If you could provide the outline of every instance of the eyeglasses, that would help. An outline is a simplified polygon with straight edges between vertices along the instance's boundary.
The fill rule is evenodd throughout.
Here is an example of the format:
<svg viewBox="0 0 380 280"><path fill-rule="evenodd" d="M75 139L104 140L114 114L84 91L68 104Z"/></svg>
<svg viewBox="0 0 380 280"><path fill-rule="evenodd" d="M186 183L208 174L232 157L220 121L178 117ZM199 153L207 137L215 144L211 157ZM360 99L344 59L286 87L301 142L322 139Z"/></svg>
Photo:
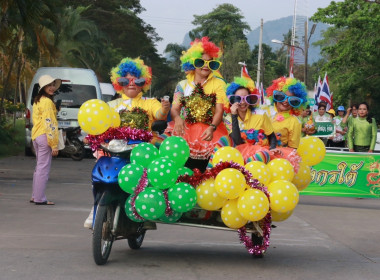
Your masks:
<svg viewBox="0 0 380 280"><path fill-rule="evenodd" d="M195 58L197 59L193 59L193 66L196 68L202 68L206 64L209 69L213 71L214 71L218 70L221 66L222 64L220 61L212 60L205 61L204 59L200 58Z"/></svg>
<svg viewBox="0 0 380 280"><path fill-rule="evenodd" d="M291 106L294 108L299 108L302 103L302 99L295 96L289 96L284 93L285 92L278 91L274 90L276 91L273 91L273 100L276 102L284 102L287 100L290 106Z"/></svg>
<svg viewBox="0 0 380 280"><path fill-rule="evenodd" d="M255 105L257 104L259 100L259 97L260 96L251 94L251 95L242 96L236 95L232 95L228 96L230 104L238 103L242 103L244 100L247 104L251 105Z"/></svg>
<svg viewBox="0 0 380 280"><path fill-rule="evenodd" d="M126 86L128 86L132 81L136 86L140 87L144 86L145 82L146 82L145 78L135 78L129 79L125 77L120 77L118 80L118 84L123 87Z"/></svg>

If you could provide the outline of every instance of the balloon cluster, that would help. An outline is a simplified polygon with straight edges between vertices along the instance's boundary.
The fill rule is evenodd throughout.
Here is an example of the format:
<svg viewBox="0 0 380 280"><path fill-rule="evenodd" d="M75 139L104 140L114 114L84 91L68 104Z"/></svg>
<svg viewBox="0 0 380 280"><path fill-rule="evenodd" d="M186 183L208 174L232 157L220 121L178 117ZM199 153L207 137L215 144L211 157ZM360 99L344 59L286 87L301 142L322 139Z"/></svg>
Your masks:
<svg viewBox="0 0 380 280"><path fill-rule="evenodd" d="M244 166L245 170L249 171L253 179L258 181L264 188L252 188L242 172L233 168L228 168L221 171L217 174L215 178L210 178L200 184L197 188L197 202L200 207L209 211L221 209L221 217L226 226L236 229L242 227L249 221L258 221L262 219L270 212L272 220L277 222L285 220L291 215L299 200L299 192L307 187L311 181L311 177L310 166L316 165L323 160L326 151L323 143L319 138L310 136L302 139L297 152L301 158L297 172L295 172L293 166L287 159L281 158L277 158L273 159L268 162L266 160L258 161L259 157L254 161L249 162ZM243 157L237 149L230 147L222 147L215 152L212 161L213 166L217 166L221 162L233 162L243 166L244 162Z"/></svg>
<svg viewBox="0 0 380 280"><path fill-rule="evenodd" d="M131 194L125 204L125 210L128 217L132 220L139 222L146 220L159 220L170 223L176 222L180 218L184 212L191 210L197 202L196 189L187 183L176 183L178 176L185 175L192 175L193 171L183 166L189 157L190 151L189 146L183 138L174 136L165 139L158 150L152 143L142 143L133 148L130 158L131 163L124 166L120 171L118 177L119 186L126 192Z"/></svg>

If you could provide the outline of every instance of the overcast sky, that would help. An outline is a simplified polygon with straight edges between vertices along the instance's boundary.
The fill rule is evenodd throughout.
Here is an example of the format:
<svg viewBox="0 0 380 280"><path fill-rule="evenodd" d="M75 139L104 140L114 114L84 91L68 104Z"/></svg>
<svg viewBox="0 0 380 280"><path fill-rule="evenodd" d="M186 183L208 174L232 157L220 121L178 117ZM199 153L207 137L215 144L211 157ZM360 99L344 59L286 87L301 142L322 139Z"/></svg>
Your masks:
<svg viewBox="0 0 380 280"><path fill-rule="evenodd" d="M295 0L226 0L222 1L212 0L140 0L141 5L147 10L139 15L144 21L154 27L159 36L164 39L157 44L158 53L162 54L167 44L172 43L176 43L181 44L186 33L195 27L191 23L194 19L193 15L203 15L210 12L219 5L225 3L230 3L241 10L246 22L249 24L252 30L260 25L260 19L263 18L264 22L293 15ZM332 0L297 0L297 12L304 15L311 16L317 11L318 7L327 7ZM343 1L338 0L334 2Z"/></svg>

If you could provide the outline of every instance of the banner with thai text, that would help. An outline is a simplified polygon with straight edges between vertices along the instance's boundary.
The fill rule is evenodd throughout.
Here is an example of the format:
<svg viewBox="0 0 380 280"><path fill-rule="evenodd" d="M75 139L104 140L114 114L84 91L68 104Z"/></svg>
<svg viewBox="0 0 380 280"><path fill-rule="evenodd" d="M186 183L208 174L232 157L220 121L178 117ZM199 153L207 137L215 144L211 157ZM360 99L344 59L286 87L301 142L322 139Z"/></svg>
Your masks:
<svg viewBox="0 0 380 280"><path fill-rule="evenodd" d="M327 152L323 161L311 168L312 181L306 189L300 192L301 195L333 196L346 197L377 198L380 198L380 154L376 153L362 153L336 152L330 151Z"/></svg>

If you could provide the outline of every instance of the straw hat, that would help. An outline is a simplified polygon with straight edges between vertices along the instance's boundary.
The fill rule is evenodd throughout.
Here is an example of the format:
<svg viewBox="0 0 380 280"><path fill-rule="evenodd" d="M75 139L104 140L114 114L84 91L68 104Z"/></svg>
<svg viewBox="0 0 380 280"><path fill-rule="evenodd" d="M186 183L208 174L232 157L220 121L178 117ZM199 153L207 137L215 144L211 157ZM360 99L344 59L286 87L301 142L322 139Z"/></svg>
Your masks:
<svg viewBox="0 0 380 280"><path fill-rule="evenodd" d="M47 85L53 82L54 82L55 90L57 90L60 86L62 82L61 79L51 77L50 75L44 75L39 78L39 87L40 85L39 93L43 87L44 88Z"/></svg>

